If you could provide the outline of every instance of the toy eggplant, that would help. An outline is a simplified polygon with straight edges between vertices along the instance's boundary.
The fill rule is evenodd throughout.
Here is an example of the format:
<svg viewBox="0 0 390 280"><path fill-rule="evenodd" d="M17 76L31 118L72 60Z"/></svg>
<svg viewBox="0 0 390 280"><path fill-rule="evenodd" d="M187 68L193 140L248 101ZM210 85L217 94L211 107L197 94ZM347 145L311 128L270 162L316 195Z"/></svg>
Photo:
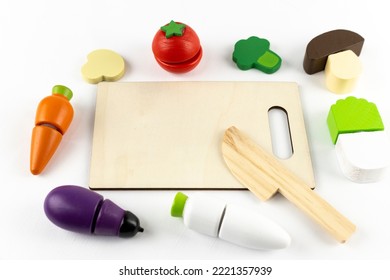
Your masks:
<svg viewBox="0 0 390 280"><path fill-rule="evenodd" d="M140 225L139 219L132 213L124 210L108 199L104 199L102 195L78 186L68 185L64 185L53 189L47 196L44 203L44 211L49 220L59 227L70 231L87 234L98 235L126 237L132 237L139 232L143 232L143 228Z"/></svg>

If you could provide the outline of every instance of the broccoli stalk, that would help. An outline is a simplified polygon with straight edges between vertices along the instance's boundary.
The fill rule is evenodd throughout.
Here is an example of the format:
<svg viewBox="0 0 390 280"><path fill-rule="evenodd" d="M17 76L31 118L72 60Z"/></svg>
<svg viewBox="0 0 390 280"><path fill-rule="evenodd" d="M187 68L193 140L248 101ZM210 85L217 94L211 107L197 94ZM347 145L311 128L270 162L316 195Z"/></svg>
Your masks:
<svg viewBox="0 0 390 280"><path fill-rule="evenodd" d="M269 49L270 44L268 40L253 36L245 40L240 40L235 44L234 49L233 56L233 60L237 65L239 69L244 70L255 68L268 74L271 74L275 72L280 68L282 60L278 55Z"/></svg>

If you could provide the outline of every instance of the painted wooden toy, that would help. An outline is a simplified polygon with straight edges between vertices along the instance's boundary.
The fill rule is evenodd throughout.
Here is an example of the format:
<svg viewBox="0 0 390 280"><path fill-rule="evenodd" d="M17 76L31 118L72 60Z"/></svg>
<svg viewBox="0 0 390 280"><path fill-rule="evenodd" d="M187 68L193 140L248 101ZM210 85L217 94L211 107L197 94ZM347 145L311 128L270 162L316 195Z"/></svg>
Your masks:
<svg viewBox="0 0 390 280"><path fill-rule="evenodd" d="M345 176L354 182L363 183L375 182L382 178L389 164L390 154L389 140L384 130L384 126L378 110L375 104L363 99L358 99L352 96L342 100L339 100L331 106L327 119L327 123L332 141L335 145L335 149L340 167Z"/></svg>
<svg viewBox="0 0 390 280"><path fill-rule="evenodd" d="M343 243L352 235L355 230L355 225L340 213L311 189L307 184L287 168L278 160L235 127L230 127L225 133L222 142L222 151L223 157L227 166L235 177L246 187L260 199L264 201L269 199L278 192L299 208L321 226L337 240Z"/></svg>
<svg viewBox="0 0 390 280"><path fill-rule="evenodd" d="M69 101L73 95L72 91L67 87L60 85L55 85L52 90L52 95L45 98L39 103L36 113L35 122L35 126L32 132L30 158L30 170L32 174L37 175L42 172L57 149L63 137L70 125L72 121L74 113L73 108Z"/></svg>
<svg viewBox="0 0 390 280"><path fill-rule="evenodd" d="M87 56L88 62L82 66L81 72L84 79L86 81L93 84L96 84L103 81L109 81L111 82L119 80L125 73L125 64L124 60L120 55L113 51L105 49L100 49L92 52Z"/></svg>
<svg viewBox="0 0 390 280"><path fill-rule="evenodd" d="M155 35L152 44L152 49L155 59L162 68L170 72L177 73L184 73L193 70L198 65L201 60L203 51L198 37L195 31L188 25L178 22L173 21L161 27Z"/></svg>
<svg viewBox="0 0 390 280"><path fill-rule="evenodd" d="M356 54L350 50L345 51L341 52L335 54L329 55L325 69L325 77L326 87L331 91L335 93L342 94L352 92L362 71L362 66L360 60Z"/></svg>
<svg viewBox="0 0 390 280"><path fill-rule="evenodd" d="M351 92L354 88L362 70L362 66L358 57L360 55L364 42L364 38L358 34L349 30L337 29L321 34L314 38L308 43L305 54L303 64L303 68L307 74L313 74L325 70L326 86L332 92L341 94Z"/></svg>
<svg viewBox="0 0 390 280"><path fill-rule="evenodd" d="M44 202L44 210L46 215L49 220L59 227L71 231L85 234L94 235L115 236L122 237L132 237L143 230L138 219L132 212L124 210L108 199L104 199L102 195L81 187L72 185L64 185L53 189L47 196Z"/></svg>
<svg viewBox="0 0 390 280"><path fill-rule="evenodd" d="M175 195L171 210L172 217L183 217L183 222L187 227L200 233L214 237L218 237L234 244L253 249L263 250L282 249L289 246L291 239L287 232L276 223L257 212L247 207L227 204L217 199L207 196L197 195L190 197L180 192Z"/></svg>
<svg viewBox="0 0 390 280"><path fill-rule="evenodd" d="M282 60L276 53L270 50L270 45L269 41L265 39L253 36L244 40L240 40L235 44L233 54L233 60L237 65L238 68L242 70L248 70L254 68L268 74L271 74L277 71L281 67Z"/></svg>
<svg viewBox="0 0 390 280"><path fill-rule="evenodd" d="M337 53L343 51L347 50L351 50L358 56L360 55L364 42L364 38L358 34L354 32L347 30L341 29L337 29L319 35L314 38L308 43L305 54L303 64L304 71L308 74L313 74L324 70L329 55Z"/></svg>

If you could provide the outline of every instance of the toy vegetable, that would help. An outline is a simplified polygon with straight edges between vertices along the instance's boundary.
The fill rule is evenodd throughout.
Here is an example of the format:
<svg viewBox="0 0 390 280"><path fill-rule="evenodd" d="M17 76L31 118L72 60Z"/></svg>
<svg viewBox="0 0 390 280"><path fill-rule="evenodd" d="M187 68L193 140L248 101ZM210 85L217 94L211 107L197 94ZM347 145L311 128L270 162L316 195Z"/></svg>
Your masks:
<svg viewBox="0 0 390 280"><path fill-rule="evenodd" d="M93 51L89 53L87 57L88 61L82 66L81 71L83 77L85 81L89 83L96 84L100 82L105 81L111 82L116 81L123 77L125 73L125 62L123 58L117 53L111 50L105 49L99 49Z"/></svg>
<svg viewBox="0 0 390 280"><path fill-rule="evenodd" d="M74 113L72 106L69 101L73 95L72 91L67 87L60 85L55 85L52 90L52 95L45 98L39 103L36 114L35 122L35 126L32 132L30 162L30 169L32 174L37 175L41 173L55 152L61 141L63 136L71 123Z"/></svg>
<svg viewBox="0 0 390 280"><path fill-rule="evenodd" d="M218 237L224 240L248 248L265 250L276 249L280 249L288 247L290 243L290 237L284 229L271 220L257 212L242 206L230 205L210 197L204 196L199 196L187 197L184 193L178 192L175 197L171 210L171 215L175 217L183 217L183 222L187 227L200 233L214 237Z"/></svg>
<svg viewBox="0 0 390 280"><path fill-rule="evenodd" d="M308 44L306 48L303 64L303 67L306 73L311 75L319 72L325 70L325 84L328 89L329 90L335 93L342 94L352 92L362 71L362 66L359 58L364 42L364 38L360 35L352 31L341 29L336 29L321 34L312 39Z"/></svg>
<svg viewBox="0 0 390 280"><path fill-rule="evenodd" d="M245 40L240 40L235 44L234 49L233 56L233 60L237 65L239 69L244 70L248 70L254 68L266 73L271 74L275 72L280 68L282 60L278 55L269 49L270 45L269 41L265 39L252 36Z"/></svg>
<svg viewBox="0 0 390 280"><path fill-rule="evenodd" d="M329 132L334 145L339 165L344 175L349 179L358 183L367 183L376 182L383 178L387 170L390 163L390 152L389 141L385 130L384 125L377 107L374 103L367 101L366 99L350 96L345 99L339 100L331 106L328 114L327 121Z"/></svg>
<svg viewBox="0 0 390 280"><path fill-rule="evenodd" d="M124 210L108 199L104 199L101 195L87 189L78 186L67 185L54 188L47 196L44 203L44 211L49 220L58 226L66 230L80 233L89 234L111 236L128 237L132 237L139 232L143 232L143 228L140 225L139 219L132 213Z"/></svg>
<svg viewBox="0 0 390 280"><path fill-rule="evenodd" d="M152 49L155 59L162 68L173 73L184 73L193 70L199 63L202 57L202 49L199 38L193 29L188 25L178 22L171 21L170 23L161 27L157 32L152 43Z"/></svg>
<svg viewBox="0 0 390 280"><path fill-rule="evenodd" d="M330 55L349 50L353 51L358 57L361 53L364 42L364 38L360 35L352 31L340 29L336 29L319 35L312 39L307 45L304 57L303 66L306 73L311 75L324 70L326 66L328 58Z"/></svg>

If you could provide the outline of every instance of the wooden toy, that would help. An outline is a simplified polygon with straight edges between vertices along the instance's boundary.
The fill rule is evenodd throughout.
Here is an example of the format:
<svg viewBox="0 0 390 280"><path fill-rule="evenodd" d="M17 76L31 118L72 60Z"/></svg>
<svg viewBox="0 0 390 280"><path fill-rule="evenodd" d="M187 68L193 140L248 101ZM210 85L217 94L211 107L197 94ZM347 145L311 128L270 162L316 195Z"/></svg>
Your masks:
<svg viewBox="0 0 390 280"><path fill-rule="evenodd" d="M362 98L358 98L352 96L339 100L331 106L327 119L327 123L333 144L336 144L338 137L342 134L353 133L365 131L380 131L384 130L384 125L383 123L376 105Z"/></svg>
<svg viewBox="0 0 390 280"><path fill-rule="evenodd" d="M113 51L105 49L100 49L92 52L87 56L88 62L82 66L81 72L84 79L88 82L94 84L104 81L117 81L124 75L125 71L125 64L124 60L120 55Z"/></svg>
<svg viewBox="0 0 390 280"><path fill-rule="evenodd" d="M359 99L351 96L342 100L338 100L335 104L331 106L327 119L327 123L332 141L335 145L336 153L340 167L345 176L354 182L363 183L375 182L382 178L389 164L390 154L389 141L384 130L384 126L377 108L375 104L363 99Z"/></svg>
<svg viewBox="0 0 390 280"><path fill-rule="evenodd" d="M325 79L327 88L332 92L341 94L350 92L354 89L356 82L362 71L362 67L360 61L358 57L355 53L350 50L345 51L329 55L325 69Z"/></svg>
<svg viewBox="0 0 390 280"><path fill-rule="evenodd" d="M152 49L155 59L162 68L170 72L177 73L184 73L193 70L199 63L202 57L202 48L200 44L200 41L195 31L189 26L179 22L171 21L171 22L161 27L155 35L152 44Z"/></svg>
<svg viewBox="0 0 390 280"><path fill-rule="evenodd" d="M59 227L71 231L86 234L126 237L132 237L139 232L143 232L143 228L140 225L139 219L132 213L124 210L108 199L104 199L101 195L87 189L78 186L68 185L60 186L52 190L47 196L44 202L44 211L49 220Z"/></svg>
<svg viewBox="0 0 390 280"><path fill-rule="evenodd" d="M303 64L304 71L308 74L313 74L324 70L327 62L328 56L342 51L349 50L353 51L358 57L361 52L364 42L364 38L358 34L349 30L337 29L321 34L314 38L308 43L305 54Z"/></svg>
<svg viewBox="0 0 390 280"><path fill-rule="evenodd" d="M238 68L242 70L246 70L254 68L269 74L276 72L280 68L282 60L278 55L269 49L270 45L269 41L265 39L252 36L245 40L240 40L235 44L234 48L233 57L233 61L237 64Z"/></svg>
<svg viewBox="0 0 390 280"><path fill-rule="evenodd" d="M225 132L222 143L222 154L227 166L237 179L260 199L264 201L270 198L278 192L297 206L335 238L340 242L345 242L352 234L355 230L355 225L342 215L334 208L318 195L302 180L286 167L272 155L262 148L247 136L234 127L231 127Z"/></svg>
<svg viewBox="0 0 390 280"><path fill-rule="evenodd" d="M55 85L52 90L52 95L45 98L39 103L36 113L35 123L32 133L30 159L30 170L32 174L37 175L41 173L57 149L73 118L74 113L73 108L69 101L73 95L72 91L67 87L60 85Z"/></svg>
<svg viewBox="0 0 390 280"><path fill-rule="evenodd" d="M89 186L93 189L245 189L242 185L234 178L226 168L220 153L220 140L226 128L232 125L240 126L250 132L252 137L272 153L273 149L268 115L270 108L282 108L287 112L292 146L294 153L290 158L283 160L283 164L292 170L310 186L314 188L315 183L297 83L281 82L145 82L111 83L98 83Z"/></svg>
<svg viewBox="0 0 390 280"><path fill-rule="evenodd" d="M230 205L211 197L205 196L195 196L189 197L180 192L175 195L171 210L172 217L183 217L183 222L187 227L200 233L219 238L237 245L253 249L262 250L282 249L289 246L291 241L290 237L286 231L273 221L260 214L260 213L242 205Z"/></svg>

